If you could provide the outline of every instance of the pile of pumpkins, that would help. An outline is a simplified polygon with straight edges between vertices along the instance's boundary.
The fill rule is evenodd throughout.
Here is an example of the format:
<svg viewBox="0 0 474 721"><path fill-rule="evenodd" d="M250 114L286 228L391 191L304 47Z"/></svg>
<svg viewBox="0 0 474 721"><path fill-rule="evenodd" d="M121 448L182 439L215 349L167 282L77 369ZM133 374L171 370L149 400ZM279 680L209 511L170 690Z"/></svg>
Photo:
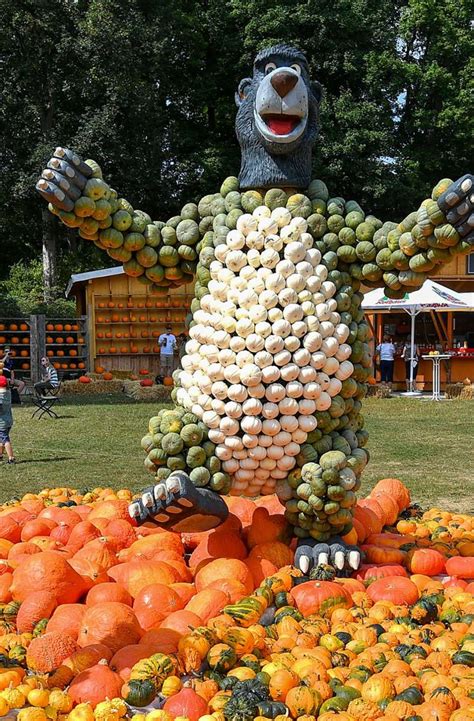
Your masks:
<svg viewBox="0 0 474 721"><path fill-rule="evenodd" d="M117 721L126 717L138 721L284 721L289 718L299 721L467 721L474 720L474 517L435 509L422 513L410 504L409 490L397 479L383 479L368 497L357 502L351 542L358 542L365 554L363 566L350 577L337 578L331 566L313 567L305 577L293 564L295 543L282 506L274 495L254 500L229 496L229 519L216 530L179 534L146 525L138 527L128 514L131 491L100 488L83 493L67 488L47 489L0 506L0 717L18 711L19 721Z"/></svg>

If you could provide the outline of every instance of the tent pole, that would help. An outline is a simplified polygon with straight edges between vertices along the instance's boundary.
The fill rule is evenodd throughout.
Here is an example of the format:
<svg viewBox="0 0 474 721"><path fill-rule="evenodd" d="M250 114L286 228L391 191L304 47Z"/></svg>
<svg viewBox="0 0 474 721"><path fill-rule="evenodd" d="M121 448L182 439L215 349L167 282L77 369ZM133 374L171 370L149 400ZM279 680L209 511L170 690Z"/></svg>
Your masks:
<svg viewBox="0 0 474 721"><path fill-rule="evenodd" d="M411 353L415 352L414 351L415 331L415 326L416 312L414 308L411 314ZM410 379L409 388L410 392L414 392L413 371L413 363L411 358L410 360Z"/></svg>

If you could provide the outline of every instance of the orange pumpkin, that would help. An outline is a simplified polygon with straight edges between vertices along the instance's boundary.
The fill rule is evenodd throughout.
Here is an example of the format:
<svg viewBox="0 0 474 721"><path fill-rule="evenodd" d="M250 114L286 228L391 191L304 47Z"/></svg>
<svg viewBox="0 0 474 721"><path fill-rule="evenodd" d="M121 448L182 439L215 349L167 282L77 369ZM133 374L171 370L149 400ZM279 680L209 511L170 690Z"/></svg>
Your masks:
<svg viewBox="0 0 474 721"><path fill-rule="evenodd" d="M137 595L133 603L133 610L142 629L146 631L157 626L171 613L182 608L183 606L180 596L171 588L163 584L158 583L146 586Z"/></svg>
<svg viewBox="0 0 474 721"><path fill-rule="evenodd" d="M106 699L120 698L123 681L120 675L109 668L107 661L103 660L93 666L87 669L74 678L68 690L69 695L75 704L84 703L89 703L95 708L97 704Z"/></svg>
<svg viewBox="0 0 474 721"><path fill-rule="evenodd" d="M42 590L29 594L21 605L17 615L16 622L18 633L32 632L37 622L45 618L50 618L57 604L55 595Z"/></svg>
<svg viewBox="0 0 474 721"><path fill-rule="evenodd" d="M53 551L43 551L43 552L29 556L14 570L11 591L14 599L23 602L32 592L41 591L46 593L50 592L55 596L57 603L75 603L87 589L87 585L78 573L74 571L65 558Z"/></svg>
<svg viewBox="0 0 474 721"><path fill-rule="evenodd" d="M375 581L367 588L367 593L371 600L375 602L381 600L390 601L395 604L405 603L410 605L416 602L419 597L419 592L415 584L407 578L400 576L391 576L393 577L382 578Z"/></svg>
<svg viewBox="0 0 474 721"><path fill-rule="evenodd" d="M114 653L124 646L138 642L142 634L136 615L128 605L112 601L99 603L88 607L83 617L78 636L78 645L82 647L92 644L101 643L111 649Z"/></svg>
<svg viewBox="0 0 474 721"><path fill-rule="evenodd" d="M113 582L105 582L93 586L89 591L86 597L86 606L92 606L99 603L115 601L132 607L133 600L131 596L125 588L121 584Z"/></svg>
<svg viewBox="0 0 474 721"><path fill-rule="evenodd" d="M77 645L72 637L64 633L50 632L33 639L27 649L27 662L29 669L41 673L50 673L59 667L64 660L77 650Z"/></svg>
<svg viewBox="0 0 474 721"><path fill-rule="evenodd" d="M64 604L57 607L53 613L47 625L46 630L48 632L54 631L60 633L66 633L77 641L78 636L82 621L86 608L84 604Z"/></svg>

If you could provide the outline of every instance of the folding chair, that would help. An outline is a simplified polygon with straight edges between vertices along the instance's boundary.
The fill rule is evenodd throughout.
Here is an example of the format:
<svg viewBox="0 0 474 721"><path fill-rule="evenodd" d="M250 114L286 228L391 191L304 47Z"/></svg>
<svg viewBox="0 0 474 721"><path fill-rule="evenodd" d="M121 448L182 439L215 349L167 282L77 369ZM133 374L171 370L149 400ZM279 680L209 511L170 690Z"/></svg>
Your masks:
<svg viewBox="0 0 474 721"><path fill-rule="evenodd" d="M46 390L40 395L32 396L32 400L33 404L36 408L32 415L32 418L36 417L39 419L46 414L53 418L59 418L58 414L55 412L54 407L60 401L59 394L60 394L61 382L57 387Z"/></svg>

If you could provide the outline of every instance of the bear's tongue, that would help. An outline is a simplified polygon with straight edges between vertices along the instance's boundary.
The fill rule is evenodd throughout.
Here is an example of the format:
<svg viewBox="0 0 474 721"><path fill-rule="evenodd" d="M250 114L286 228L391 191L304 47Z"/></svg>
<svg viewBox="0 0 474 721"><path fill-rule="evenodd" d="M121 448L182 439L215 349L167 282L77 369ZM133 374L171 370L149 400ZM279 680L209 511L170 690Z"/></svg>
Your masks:
<svg viewBox="0 0 474 721"><path fill-rule="evenodd" d="M265 117L265 122L273 134L278 135L288 135L295 128L300 119L295 116L285 115L270 115Z"/></svg>

